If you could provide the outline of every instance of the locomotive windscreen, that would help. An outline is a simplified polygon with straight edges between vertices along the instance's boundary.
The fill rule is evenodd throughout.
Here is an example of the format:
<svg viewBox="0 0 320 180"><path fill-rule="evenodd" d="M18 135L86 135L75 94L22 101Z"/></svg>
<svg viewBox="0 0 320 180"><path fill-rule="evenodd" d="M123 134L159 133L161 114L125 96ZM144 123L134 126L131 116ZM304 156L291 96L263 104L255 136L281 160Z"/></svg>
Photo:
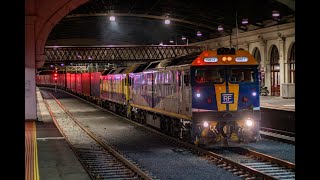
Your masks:
<svg viewBox="0 0 320 180"><path fill-rule="evenodd" d="M221 68L212 68L208 69L200 68L195 70L195 77L196 83L205 83L209 82L216 83L220 83L224 82L225 73L224 68L220 67Z"/></svg>

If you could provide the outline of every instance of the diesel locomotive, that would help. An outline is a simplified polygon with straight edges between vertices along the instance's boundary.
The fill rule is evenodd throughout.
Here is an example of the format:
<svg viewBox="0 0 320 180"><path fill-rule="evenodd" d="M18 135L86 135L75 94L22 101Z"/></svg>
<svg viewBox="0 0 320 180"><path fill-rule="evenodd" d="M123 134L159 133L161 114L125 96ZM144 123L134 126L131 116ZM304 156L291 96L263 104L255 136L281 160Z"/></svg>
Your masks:
<svg viewBox="0 0 320 180"><path fill-rule="evenodd" d="M149 125L170 135L198 145L207 145L216 144L224 140L236 142L254 142L260 139L259 126L261 117L260 108L260 97L258 63L248 51L241 49L236 50L232 48L220 48L216 50L210 50L185 56L148 63L139 63L126 67L121 67L103 72L75 74L71 73L59 74L58 79L54 81L50 75L37 75L37 85L55 84L79 95L93 97L99 105L133 120Z"/></svg>

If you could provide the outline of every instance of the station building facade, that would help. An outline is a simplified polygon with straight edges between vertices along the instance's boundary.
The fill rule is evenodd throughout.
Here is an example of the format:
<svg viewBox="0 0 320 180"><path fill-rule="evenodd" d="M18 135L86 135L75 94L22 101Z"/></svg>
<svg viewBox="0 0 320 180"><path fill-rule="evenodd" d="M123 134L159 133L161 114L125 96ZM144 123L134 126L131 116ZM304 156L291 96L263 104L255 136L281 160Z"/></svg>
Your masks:
<svg viewBox="0 0 320 180"><path fill-rule="evenodd" d="M286 24L278 25L260 29L243 32L237 33L239 34L232 33L231 37L227 36L191 44L189 45L205 45L209 49L216 49L222 47L227 47L242 48L249 51L258 61L260 63L259 67L261 74L260 81L261 79L261 86L267 87L270 93L269 96L276 96L284 98L295 98L295 22L291 22Z"/></svg>

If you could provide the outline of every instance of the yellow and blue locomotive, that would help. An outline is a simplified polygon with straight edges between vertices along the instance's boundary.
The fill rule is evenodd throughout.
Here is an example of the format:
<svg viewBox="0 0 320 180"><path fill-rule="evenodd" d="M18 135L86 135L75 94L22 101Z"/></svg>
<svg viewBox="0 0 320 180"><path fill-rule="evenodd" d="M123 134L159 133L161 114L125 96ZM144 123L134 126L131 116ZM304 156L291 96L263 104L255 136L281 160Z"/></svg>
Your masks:
<svg viewBox="0 0 320 180"><path fill-rule="evenodd" d="M130 99L129 103L133 119L146 123L163 131L173 136L181 138L194 143L207 145L219 142L223 139L239 142L244 141L251 142L259 139L260 108L259 95L258 63L248 51L225 48L219 48L221 49L205 51L200 54L195 54L163 61L158 63L151 68L147 68L137 73L133 73L129 74L130 82Z"/></svg>

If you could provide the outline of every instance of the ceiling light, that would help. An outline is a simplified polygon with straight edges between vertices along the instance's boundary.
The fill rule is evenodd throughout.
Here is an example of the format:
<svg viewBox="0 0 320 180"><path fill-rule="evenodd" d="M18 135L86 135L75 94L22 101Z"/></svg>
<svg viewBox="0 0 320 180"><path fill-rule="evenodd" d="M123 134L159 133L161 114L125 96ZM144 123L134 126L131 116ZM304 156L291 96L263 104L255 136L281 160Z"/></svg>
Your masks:
<svg viewBox="0 0 320 180"><path fill-rule="evenodd" d="M244 25L248 24L248 19L243 19L242 22L243 26Z"/></svg>
<svg viewBox="0 0 320 180"><path fill-rule="evenodd" d="M165 22L165 24L170 24L170 20L168 19L166 19Z"/></svg>
<svg viewBox="0 0 320 180"><path fill-rule="evenodd" d="M280 15L279 11L275 10L273 11L272 12L272 17L276 18L280 16Z"/></svg>
<svg viewBox="0 0 320 180"><path fill-rule="evenodd" d="M163 45L163 41L162 43L161 41L159 45Z"/></svg>
<svg viewBox="0 0 320 180"><path fill-rule="evenodd" d="M186 37L184 36L183 35L181 39L183 40L186 40Z"/></svg>
<svg viewBox="0 0 320 180"><path fill-rule="evenodd" d="M172 40L168 41L171 43L174 43L174 41Z"/></svg>
<svg viewBox="0 0 320 180"><path fill-rule="evenodd" d="M197 36L202 36L202 33L199 31L197 31Z"/></svg>
<svg viewBox="0 0 320 180"><path fill-rule="evenodd" d="M222 25L219 25L218 27L218 31L223 31L224 30Z"/></svg>
<svg viewBox="0 0 320 180"><path fill-rule="evenodd" d="M110 21L115 21L115 16L110 16L109 20L110 18Z"/></svg>

